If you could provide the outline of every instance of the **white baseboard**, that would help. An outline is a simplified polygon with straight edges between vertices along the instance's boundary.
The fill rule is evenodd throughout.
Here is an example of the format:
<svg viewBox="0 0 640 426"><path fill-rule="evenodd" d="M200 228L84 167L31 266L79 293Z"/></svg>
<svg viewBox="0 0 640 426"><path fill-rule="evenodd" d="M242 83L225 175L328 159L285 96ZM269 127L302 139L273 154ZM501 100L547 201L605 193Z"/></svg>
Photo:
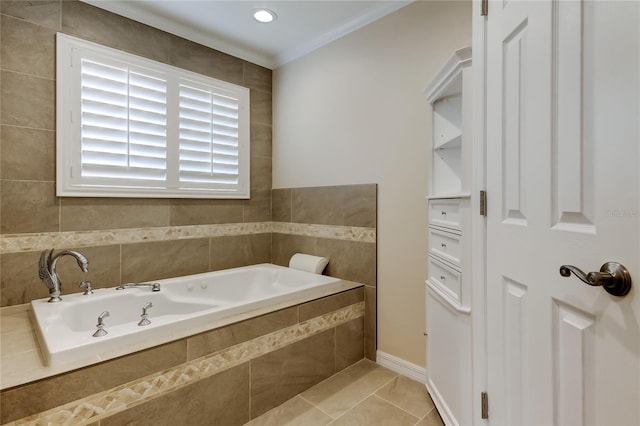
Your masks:
<svg viewBox="0 0 640 426"><path fill-rule="evenodd" d="M438 390L434 385L432 381L428 380L426 384L427 391L428 391L444 424L448 426L452 425L454 426L458 426L459 424L457 420L442 397Z"/></svg>
<svg viewBox="0 0 640 426"><path fill-rule="evenodd" d="M380 365L400 374L424 384L427 380L427 372L425 367L422 367L397 357L378 350L376 353L376 362Z"/></svg>

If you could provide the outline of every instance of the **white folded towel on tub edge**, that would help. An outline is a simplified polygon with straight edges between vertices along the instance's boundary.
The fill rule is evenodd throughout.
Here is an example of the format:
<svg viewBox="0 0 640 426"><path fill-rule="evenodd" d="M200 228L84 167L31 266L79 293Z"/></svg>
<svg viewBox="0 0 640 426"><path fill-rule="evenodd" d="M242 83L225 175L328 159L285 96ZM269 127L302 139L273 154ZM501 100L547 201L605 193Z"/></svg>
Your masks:
<svg viewBox="0 0 640 426"><path fill-rule="evenodd" d="M291 258L289 264L290 268L313 273L321 274L329 262L329 258L299 253L295 253Z"/></svg>

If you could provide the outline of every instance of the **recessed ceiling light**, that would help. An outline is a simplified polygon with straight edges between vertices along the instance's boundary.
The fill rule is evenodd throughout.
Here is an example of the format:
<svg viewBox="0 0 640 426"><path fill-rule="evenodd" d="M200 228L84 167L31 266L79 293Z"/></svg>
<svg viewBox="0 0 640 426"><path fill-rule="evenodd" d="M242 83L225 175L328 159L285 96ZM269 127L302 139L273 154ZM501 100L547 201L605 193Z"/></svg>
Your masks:
<svg viewBox="0 0 640 426"><path fill-rule="evenodd" d="M256 9L253 13L254 18L258 21L264 23L268 23L273 21L276 20L277 16L274 12L268 9Z"/></svg>

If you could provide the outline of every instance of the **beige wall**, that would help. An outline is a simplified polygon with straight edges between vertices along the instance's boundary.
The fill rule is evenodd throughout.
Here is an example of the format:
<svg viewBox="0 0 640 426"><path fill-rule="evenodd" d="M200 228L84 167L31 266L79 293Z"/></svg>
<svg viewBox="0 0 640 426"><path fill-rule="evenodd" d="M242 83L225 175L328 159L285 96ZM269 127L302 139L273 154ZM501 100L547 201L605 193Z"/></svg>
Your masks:
<svg viewBox="0 0 640 426"><path fill-rule="evenodd" d="M380 20L274 71L273 187L277 188L366 183L378 183L378 349L418 365L425 366L424 323L424 282L426 278L427 224L425 195L428 187L427 147L430 136L430 108L421 92L455 49L471 44L471 3L459 1L418 1Z"/></svg>

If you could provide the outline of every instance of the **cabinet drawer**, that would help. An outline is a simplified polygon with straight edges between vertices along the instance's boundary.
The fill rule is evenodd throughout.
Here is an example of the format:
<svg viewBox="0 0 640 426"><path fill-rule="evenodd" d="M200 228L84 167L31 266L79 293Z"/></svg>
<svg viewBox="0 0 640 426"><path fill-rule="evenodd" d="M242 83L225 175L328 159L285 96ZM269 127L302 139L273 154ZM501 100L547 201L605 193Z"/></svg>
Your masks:
<svg viewBox="0 0 640 426"><path fill-rule="evenodd" d="M461 200L457 199L434 199L429 202L430 223L433 225L441 226L453 229L460 230L461 228L461 219L460 204Z"/></svg>
<svg viewBox="0 0 640 426"><path fill-rule="evenodd" d="M443 263L433 256L429 256L429 281L443 293L446 297L451 299L454 303L459 304L461 299L461 273Z"/></svg>
<svg viewBox="0 0 640 426"><path fill-rule="evenodd" d="M452 263L459 267L461 264L462 242L462 236L453 233L431 228L429 230L429 253Z"/></svg>

